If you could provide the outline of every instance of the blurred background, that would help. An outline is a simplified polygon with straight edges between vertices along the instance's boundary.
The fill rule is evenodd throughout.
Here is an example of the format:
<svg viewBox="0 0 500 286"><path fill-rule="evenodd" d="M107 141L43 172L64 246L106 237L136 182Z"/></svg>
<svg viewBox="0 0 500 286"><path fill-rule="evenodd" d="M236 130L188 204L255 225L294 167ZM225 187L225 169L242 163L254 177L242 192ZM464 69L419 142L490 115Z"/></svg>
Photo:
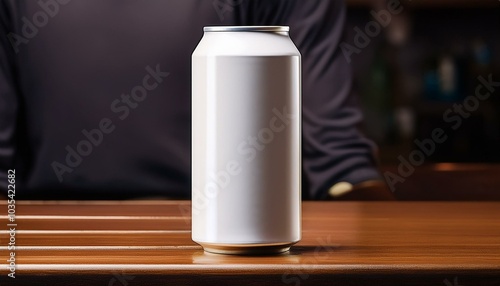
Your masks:
<svg viewBox="0 0 500 286"><path fill-rule="evenodd" d="M399 199L469 199L500 199L500 169L495 163L500 163L500 91L493 90L487 100L477 100L475 88L483 83L477 77L500 82L500 2L491 0L414 0L388 1L347 0L348 7L346 49L350 54L355 77L355 88L361 100L365 115L364 132L378 144L380 162L383 170L398 174L398 168L414 150L421 150L414 140L432 139L432 131L440 127L448 138L444 143L435 143L435 150L426 155L423 163L417 155L414 173L407 178L400 176L404 182L395 181L395 193ZM484 86L481 92L485 94L489 91ZM468 109L457 106L466 103Z"/></svg>

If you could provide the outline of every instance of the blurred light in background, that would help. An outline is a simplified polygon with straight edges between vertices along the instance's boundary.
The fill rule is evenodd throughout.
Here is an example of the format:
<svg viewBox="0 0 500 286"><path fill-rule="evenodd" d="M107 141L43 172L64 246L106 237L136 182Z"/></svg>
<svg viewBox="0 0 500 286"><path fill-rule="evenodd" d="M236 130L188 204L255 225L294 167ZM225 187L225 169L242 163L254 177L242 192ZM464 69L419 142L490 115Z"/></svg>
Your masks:
<svg viewBox="0 0 500 286"><path fill-rule="evenodd" d="M346 42L353 46L364 37L368 38L368 44L351 55L355 79L355 89L360 96L365 114L364 130L367 135L376 141L380 149L380 158L383 165L397 164L399 155L405 156L419 147L414 143L415 139L423 140L432 137L433 129L442 128L447 137L445 142L437 144L435 150L425 158L425 163L438 162L500 162L500 112L499 87L491 91L491 96L485 100L478 100L469 97L475 96L477 86L482 84L478 77L500 82L500 1L430 0L421 1L395 0L380 1L348 0L347 31ZM376 21L381 29L378 35L375 24L367 25L372 21ZM397 7L400 13L391 13L391 8ZM489 91L485 85L484 92ZM359 35L362 31L366 36ZM464 102L468 108L463 108Z"/></svg>

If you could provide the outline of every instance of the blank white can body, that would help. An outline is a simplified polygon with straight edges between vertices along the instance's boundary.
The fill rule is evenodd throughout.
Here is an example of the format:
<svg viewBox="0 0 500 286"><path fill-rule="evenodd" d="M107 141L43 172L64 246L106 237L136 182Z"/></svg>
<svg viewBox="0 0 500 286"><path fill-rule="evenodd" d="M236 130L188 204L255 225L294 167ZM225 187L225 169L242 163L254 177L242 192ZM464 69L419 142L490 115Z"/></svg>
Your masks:
<svg viewBox="0 0 500 286"><path fill-rule="evenodd" d="M218 26L204 28L204 35L192 56L192 239L210 252L232 254L277 253L286 251L301 239L301 56L288 34L289 28L282 26Z"/></svg>

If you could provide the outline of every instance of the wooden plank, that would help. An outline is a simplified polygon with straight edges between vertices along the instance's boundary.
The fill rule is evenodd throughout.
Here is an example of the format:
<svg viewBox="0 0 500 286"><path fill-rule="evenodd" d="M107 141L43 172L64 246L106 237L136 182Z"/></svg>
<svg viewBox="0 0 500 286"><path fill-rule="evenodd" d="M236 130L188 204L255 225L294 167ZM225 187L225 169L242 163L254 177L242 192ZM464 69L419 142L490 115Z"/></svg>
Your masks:
<svg viewBox="0 0 500 286"><path fill-rule="evenodd" d="M16 236L18 276L22 277L16 284L39 282L37 278L43 275L47 285L58 285L67 279L61 277L79 275L78 281L86 281L92 285L119 272L142 277L134 281L138 285L153 285L159 281L142 275L162 277L170 281L203 285L198 275L217 277L222 281L234 281L238 275L248 276L240 285L255 285L272 278L279 284L300 283L306 285L313 281L318 285L325 284L333 278L359 282L343 285L361 285L369 280L372 284L397 285L397 279L415 279L423 285L435 285L436 279L456 275L482 285L494 282L496 277L500 277L500 203L494 202L471 203L405 202L303 202L303 239L287 253L274 256L235 256L207 254L191 240L189 217L183 216L178 207L190 208L188 202L168 203L148 202L133 203L105 202L19 202L18 224ZM7 243L8 232L3 229L0 233L0 256L8 257ZM7 273L7 268L0 268L0 284ZM306 275L312 279L301 279Z"/></svg>

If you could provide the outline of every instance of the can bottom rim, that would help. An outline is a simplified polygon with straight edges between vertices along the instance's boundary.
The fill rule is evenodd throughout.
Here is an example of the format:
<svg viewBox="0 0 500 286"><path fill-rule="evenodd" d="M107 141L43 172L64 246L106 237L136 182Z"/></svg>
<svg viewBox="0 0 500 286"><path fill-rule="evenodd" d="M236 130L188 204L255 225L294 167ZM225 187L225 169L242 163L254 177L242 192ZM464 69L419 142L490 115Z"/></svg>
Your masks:
<svg viewBox="0 0 500 286"><path fill-rule="evenodd" d="M283 253L289 251L291 246L297 242L287 243L258 244L224 244L202 243L198 243L203 247L204 251L211 253L219 254L240 255L259 255L278 254Z"/></svg>

